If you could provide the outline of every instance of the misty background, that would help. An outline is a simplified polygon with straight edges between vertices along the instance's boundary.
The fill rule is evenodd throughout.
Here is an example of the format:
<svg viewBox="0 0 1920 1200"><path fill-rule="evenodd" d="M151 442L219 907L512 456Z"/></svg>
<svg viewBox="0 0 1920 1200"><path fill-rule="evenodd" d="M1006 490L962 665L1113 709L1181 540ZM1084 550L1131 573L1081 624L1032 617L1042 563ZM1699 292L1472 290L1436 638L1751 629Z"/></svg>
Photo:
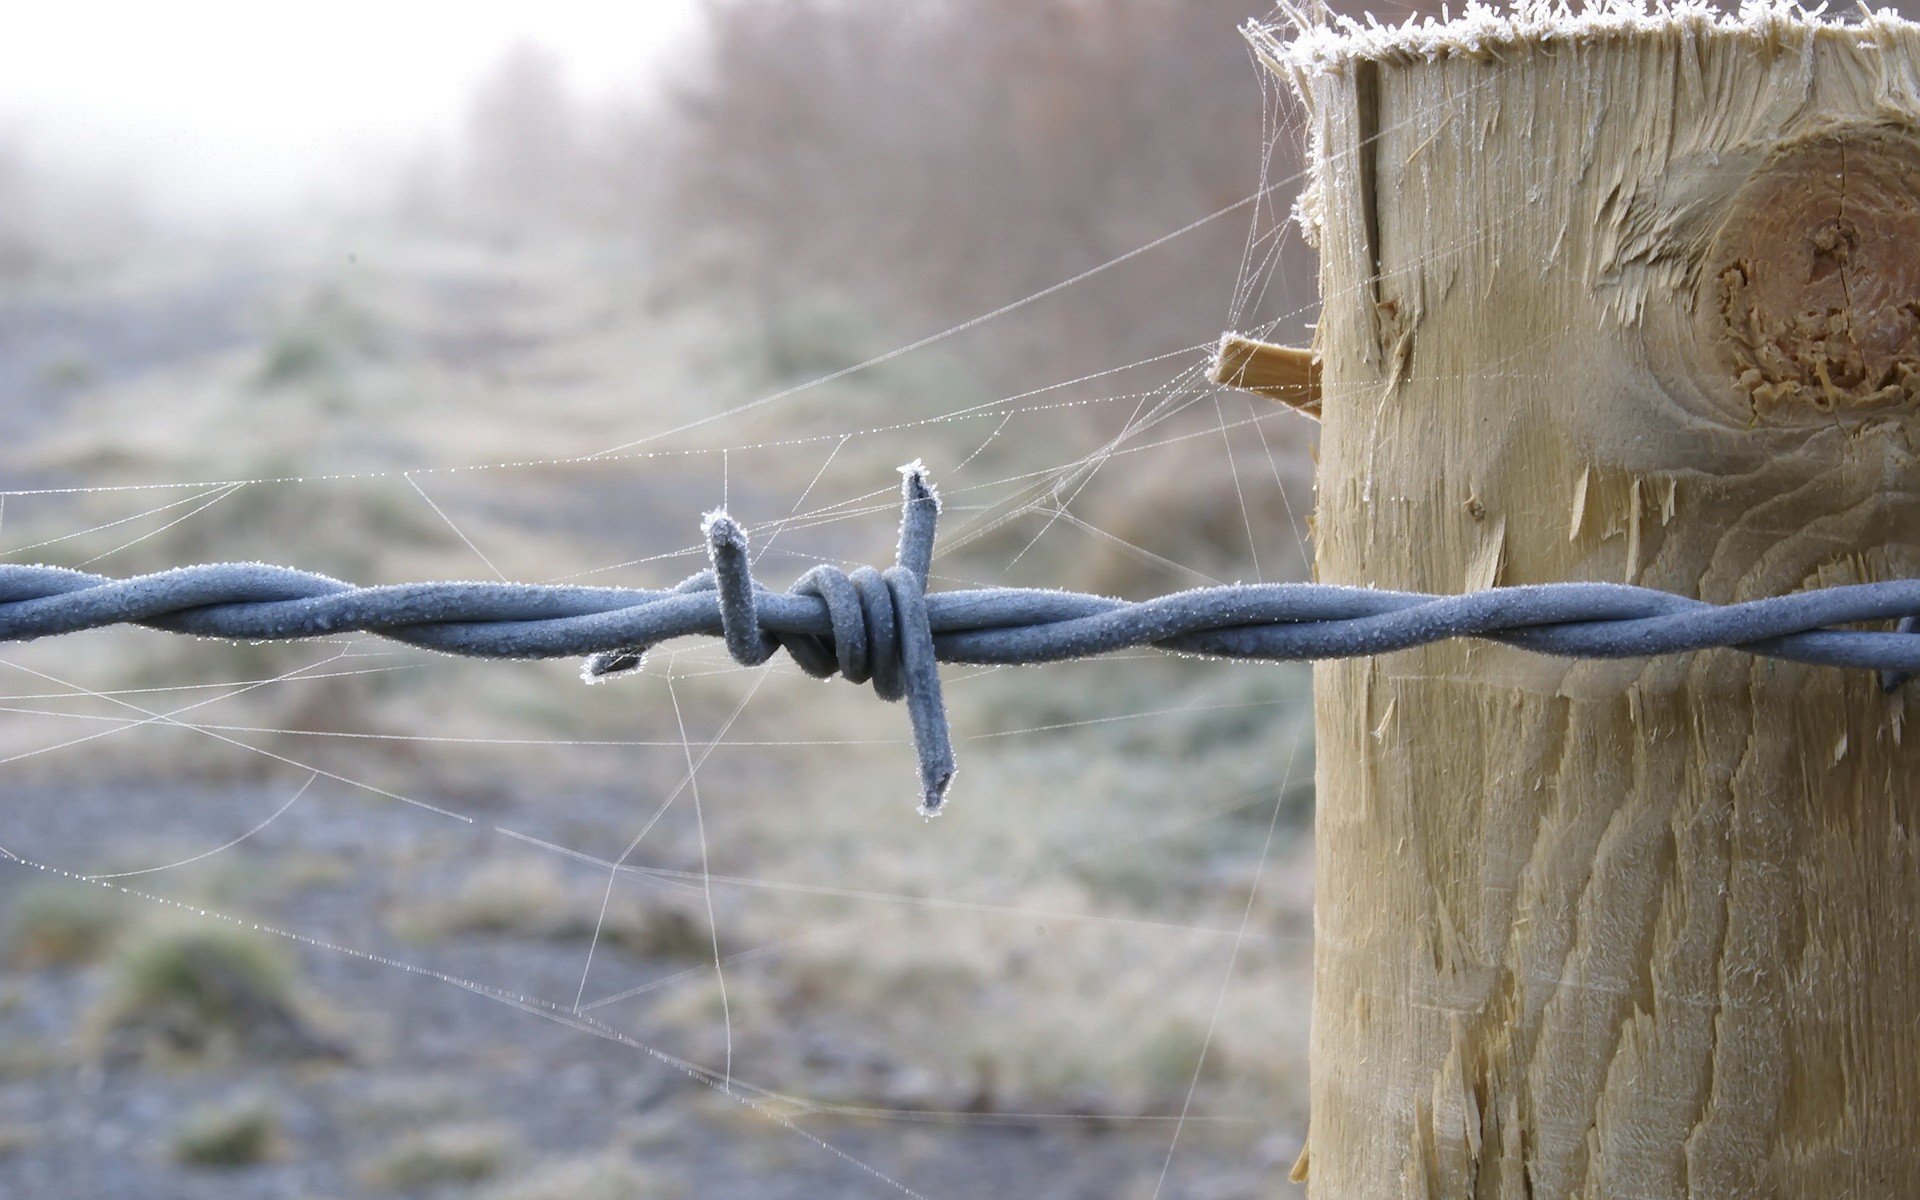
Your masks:
<svg viewBox="0 0 1920 1200"><path fill-rule="evenodd" d="M263 559L366 583L485 577L662 587L700 568L698 514L723 503L753 532L756 572L778 589L812 565L891 558L899 462L924 457L946 499L934 585L1044 584L1139 596L1216 581L1304 577L1312 424L1263 400L1204 384L1206 351L1227 327L1298 345L1311 334L1315 263L1287 219L1299 172L1298 110L1239 38L1251 0L678 0L650 5L49 6L9 16L0 69L0 555L123 575L201 561ZM672 647L620 685L583 689L574 664L461 662L365 638L233 647L119 629L0 652L0 1012L0 1193L118 1197L1249 1196L1281 1195L1304 1134L1312 762L1305 670L1132 655L1057 667L945 673L962 767L948 816L915 818L905 714L857 687L732 665L718 645Z"/></svg>

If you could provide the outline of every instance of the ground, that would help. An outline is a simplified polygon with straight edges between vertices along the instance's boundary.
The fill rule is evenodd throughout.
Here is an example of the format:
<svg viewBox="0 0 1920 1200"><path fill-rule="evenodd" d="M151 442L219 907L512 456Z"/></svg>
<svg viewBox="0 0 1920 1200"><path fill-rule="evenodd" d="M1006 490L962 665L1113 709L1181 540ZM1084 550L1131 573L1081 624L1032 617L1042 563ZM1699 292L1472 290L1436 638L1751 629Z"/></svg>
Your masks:
<svg viewBox="0 0 1920 1200"><path fill-rule="evenodd" d="M572 664L465 664L360 638L314 647L223 647L127 630L8 650L0 731L0 872L8 965L0 979L0 1194L116 1197L498 1195L1225 1197L1281 1194L1303 1131L1311 761L1298 670L1135 657L1037 670L947 673L962 764L951 814L917 818L904 713L845 683L734 668L713 645L661 654L638 679L588 690ZM693 433L653 436L782 388L801 364L851 362L887 344L884 325L828 296L788 316L780 365L735 338L727 299L590 247L350 230L244 255L186 250L111 276L40 283L0 302L7 561L49 561L118 573L208 559L265 558L364 580L488 576L661 586L697 568L697 514L724 501L770 546L761 570L777 588L813 561L883 561L891 549L893 464L925 456L948 493L947 529L982 529L936 565L936 587L971 578L1054 582L1091 560L1020 550L1049 521L1018 510L1016 475L1090 454L1161 375L1004 403L962 350L943 348ZM1179 497L1202 485L1144 455L1104 469L1120 490L1150 491L1168 533L1148 554L1206 574L1232 568L1180 542ZM569 459L618 445L614 456L508 470L442 471L475 463ZM1276 546L1297 551L1277 503L1255 497ZM22 494L181 480L197 488Z"/></svg>

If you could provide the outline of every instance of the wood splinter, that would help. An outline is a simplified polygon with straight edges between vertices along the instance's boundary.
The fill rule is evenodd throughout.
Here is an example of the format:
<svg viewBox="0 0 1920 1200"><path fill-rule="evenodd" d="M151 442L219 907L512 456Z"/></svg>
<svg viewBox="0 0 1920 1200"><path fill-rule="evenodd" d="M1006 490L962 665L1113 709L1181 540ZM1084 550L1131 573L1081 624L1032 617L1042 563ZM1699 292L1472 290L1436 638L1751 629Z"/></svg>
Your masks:
<svg viewBox="0 0 1920 1200"><path fill-rule="evenodd" d="M1256 393L1277 401L1317 420L1321 414L1321 371L1319 362L1310 350L1276 345L1228 332L1223 334L1210 370L1210 378L1213 382Z"/></svg>

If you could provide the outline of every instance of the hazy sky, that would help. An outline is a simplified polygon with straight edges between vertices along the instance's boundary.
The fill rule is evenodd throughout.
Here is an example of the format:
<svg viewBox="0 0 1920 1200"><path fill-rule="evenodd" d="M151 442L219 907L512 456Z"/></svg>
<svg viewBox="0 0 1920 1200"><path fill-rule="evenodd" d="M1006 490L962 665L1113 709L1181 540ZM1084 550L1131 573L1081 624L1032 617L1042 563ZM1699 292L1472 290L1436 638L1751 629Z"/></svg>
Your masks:
<svg viewBox="0 0 1920 1200"><path fill-rule="evenodd" d="M697 0L463 0L331 0L327 3L249 0L56 0L9 4L0 46L0 127L25 136L35 151L93 171L135 160L163 200L218 209L295 196L321 186L358 153L389 153L418 143L424 134L458 128L474 82L516 42L533 41L561 56L582 92L645 81L665 58L683 50Z"/></svg>

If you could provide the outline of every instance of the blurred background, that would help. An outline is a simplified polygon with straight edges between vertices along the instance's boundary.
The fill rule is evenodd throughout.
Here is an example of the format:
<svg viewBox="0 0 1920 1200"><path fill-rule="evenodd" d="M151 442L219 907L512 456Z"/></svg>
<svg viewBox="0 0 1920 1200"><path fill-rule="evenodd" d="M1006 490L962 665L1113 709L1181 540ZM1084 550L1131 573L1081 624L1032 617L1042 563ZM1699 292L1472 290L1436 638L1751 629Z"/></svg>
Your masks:
<svg viewBox="0 0 1920 1200"><path fill-rule="evenodd" d="M946 497L935 585L1054 584L1136 597L1216 581L1303 577L1312 424L1263 400L1204 384L1206 353L1223 328L1301 344L1314 318L1314 260L1287 219L1299 171L1299 112L1238 36L1256 0L676 0L545 4L85 4L12 9L0 45L0 557L124 575L198 561L264 559L368 583L458 577L665 587L701 567L698 514L723 503L751 529L758 571L776 589L813 565L890 559L900 463L923 457ZM1133 655L1046 668L946 671L962 769L947 816L918 819L905 714L858 688L730 662L718 645L672 646L636 677L588 690L573 663L466 663L365 638L239 647L116 630L0 651L0 1194L105 1197L1121 1197L1281 1196L1304 1135L1312 762L1305 671Z"/></svg>

